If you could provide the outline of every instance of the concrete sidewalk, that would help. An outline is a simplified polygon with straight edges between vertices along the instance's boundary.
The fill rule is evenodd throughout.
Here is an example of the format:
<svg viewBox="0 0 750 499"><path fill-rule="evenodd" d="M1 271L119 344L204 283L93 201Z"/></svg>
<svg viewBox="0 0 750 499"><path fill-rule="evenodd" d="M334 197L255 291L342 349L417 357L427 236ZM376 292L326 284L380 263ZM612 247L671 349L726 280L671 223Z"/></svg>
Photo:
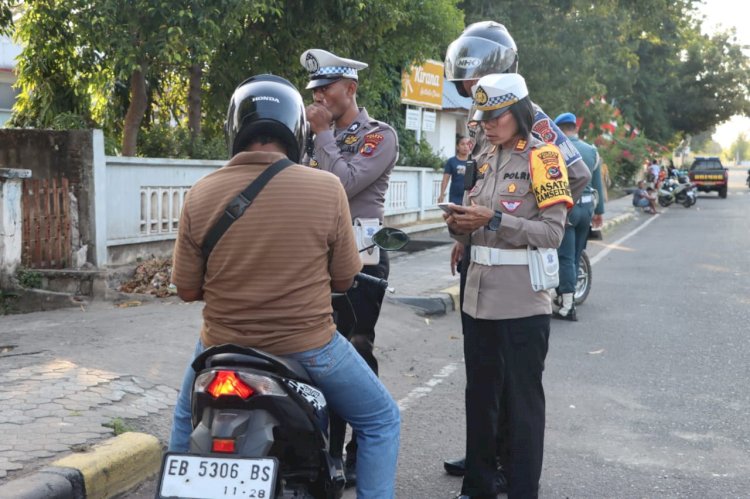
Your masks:
<svg viewBox="0 0 750 499"><path fill-rule="evenodd" d="M135 295L132 300L119 306L102 302L70 309L0 317L0 429L0 498L104 498L123 493L158 470L168 428L158 428L158 438L140 433L116 434L129 429L137 419L157 418L167 422L185 366L194 346L202 308L202 304L185 304L173 299L142 304ZM449 262L450 246L446 244L418 253L392 255L390 282L402 296L437 298L447 310L452 310L453 296L440 292L458 284L458 277L450 275ZM607 203L605 231L634 217L635 212L628 197ZM390 308L380 321L382 328L396 330L414 314L405 307Z"/></svg>

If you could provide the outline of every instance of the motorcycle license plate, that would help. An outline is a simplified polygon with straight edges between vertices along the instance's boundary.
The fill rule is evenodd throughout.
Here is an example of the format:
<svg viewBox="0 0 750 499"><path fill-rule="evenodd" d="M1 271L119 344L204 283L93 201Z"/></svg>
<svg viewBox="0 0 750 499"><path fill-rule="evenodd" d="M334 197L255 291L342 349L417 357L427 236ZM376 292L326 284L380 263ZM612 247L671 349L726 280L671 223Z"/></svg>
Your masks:
<svg viewBox="0 0 750 499"><path fill-rule="evenodd" d="M209 499L272 499L278 465L276 458L229 458L171 453L167 453L164 458L158 491L160 498Z"/></svg>

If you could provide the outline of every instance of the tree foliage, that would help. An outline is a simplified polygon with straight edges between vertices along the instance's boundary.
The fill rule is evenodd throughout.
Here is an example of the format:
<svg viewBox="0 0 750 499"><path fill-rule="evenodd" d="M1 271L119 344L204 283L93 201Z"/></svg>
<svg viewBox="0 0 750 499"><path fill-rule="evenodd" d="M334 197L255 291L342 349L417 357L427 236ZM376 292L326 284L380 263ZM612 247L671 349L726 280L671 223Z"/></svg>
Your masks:
<svg viewBox="0 0 750 499"><path fill-rule="evenodd" d="M586 0L508 0L501 2L486 0L467 0L462 4L469 22L491 19L506 24L519 47L519 72L526 77L531 95L550 115L569 110L579 114L590 97L604 95L620 109L626 122L638 127L650 138L664 144L674 145L682 135L705 131L734 115L750 113L750 62L731 32L708 36L701 34L701 23L695 12L695 0L604 0L593 2Z"/></svg>
<svg viewBox="0 0 750 499"><path fill-rule="evenodd" d="M50 126L55 115L66 112L77 114L94 125L103 127L108 137L122 135L122 154L134 154L138 129L145 130L143 148L152 153L160 151L158 136L164 136L163 152L198 156L220 136L228 99L237 84L253 74L274 73L287 77L302 89L307 77L298 59L307 48L324 48L344 56L365 61L371 66L361 73L360 105L365 105L373 116L396 124L403 124L399 89L401 68L415 60L431 57L441 59L446 46L463 28L463 17L454 0L414 2L409 0L368 1L346 0L269 0L248 2L244 0L135 0L126 4L118 0L34 0L30 4L17 32L25 48L19 65L22 95L15 110L14 124L22 126ZM189 141L183 133L162 134L168 122L191 131Z"/></svg>
<svg viewBox="0 0 750 499"><path fill-rule="evenodd" d="M569 110L585 117L593 136L622 134L624 151L641 150L634 143L652 140L668 146L707 130L735 114L750 114L750 61L732 32L703 36L693 0L463 0L173 0L27 0L22 15L13 27L24 48L18 64L20 93L12 122L18 126L57 127L61 121L103 127L109 145L120 143L114 152L202 157L218 150L228 98L238 83L256 73L282 74L303 90L307 80L298 56L308 48L322 48L370 64L360 75L359 102L375 117L391 123L399 133L402 152L408 158L425 156L412 134L404 129L404 114L400 99L401 70L413 62L428 58L443 60L445 49L467 23L493 19L506 25L519 46L520 72L526 77L532 98L551 115ZM12 26L12 11L18 1L0 0L0 30ZM613 134L600 125L615 122L621 127ZM603 97L609 107L587 105L593 98L597 103ZM312 95L301 89L308 102Z"/></svg>

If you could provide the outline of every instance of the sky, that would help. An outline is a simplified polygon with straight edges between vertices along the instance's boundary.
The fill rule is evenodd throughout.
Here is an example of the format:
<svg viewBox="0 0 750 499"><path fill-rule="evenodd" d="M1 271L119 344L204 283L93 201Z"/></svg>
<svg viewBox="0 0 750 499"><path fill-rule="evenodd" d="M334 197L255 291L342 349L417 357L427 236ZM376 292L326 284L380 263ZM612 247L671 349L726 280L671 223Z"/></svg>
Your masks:
<svg viewBox="0 0 750 499"><path fill-rule="evenodd" d="M735 27L739 43L750 46L750 30L747 25L750 20L750 1L744 0L703 0L703 4L699 7L699 11L705 16L704 31L710 34L718 29L731 27ZM741 132L745 132L750 138L750 117L740 116L735 116L728 121L718 126L712 138L720 143L723 148L728 148ZM750 50L746 51L750 56Z"/></svg>

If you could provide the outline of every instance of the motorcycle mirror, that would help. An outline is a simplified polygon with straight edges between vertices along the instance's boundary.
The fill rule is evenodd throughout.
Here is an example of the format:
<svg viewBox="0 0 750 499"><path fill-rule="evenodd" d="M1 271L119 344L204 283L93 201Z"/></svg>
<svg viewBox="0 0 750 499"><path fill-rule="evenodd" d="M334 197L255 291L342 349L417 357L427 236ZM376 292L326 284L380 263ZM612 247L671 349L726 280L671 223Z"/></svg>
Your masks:
<svg viewBox="0 0 750 499"><path fill-rule="evenodd" d="M372 237L373 243L382 249L388 251L394 251L402 249L409 241L409 236L401 230L389 227L384 227L377 231Z"/></svg>

